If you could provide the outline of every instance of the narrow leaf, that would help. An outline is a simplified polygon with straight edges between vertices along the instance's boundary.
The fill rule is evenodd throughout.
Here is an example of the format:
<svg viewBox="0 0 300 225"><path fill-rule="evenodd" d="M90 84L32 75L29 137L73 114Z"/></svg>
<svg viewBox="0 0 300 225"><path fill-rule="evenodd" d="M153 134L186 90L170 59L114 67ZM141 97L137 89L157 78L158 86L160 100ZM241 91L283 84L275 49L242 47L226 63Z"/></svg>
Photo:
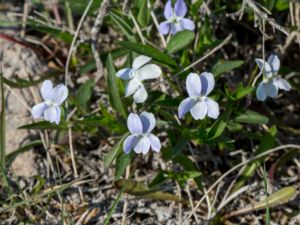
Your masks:
<svg viewBox="0 0 300 225"><path fill-rule="evenodd" d="M187 47L193 41L195 36L194 32L186 30L177 33L173 36L172 37L168 43L167 48L166 48L168 52L172 54L173 53L178 52L178 51L183 49Z"/></svg>
<svg viewBox="0 0 300 225"><path fill-rule="evenodd" d="M120 112L123 117L124 118L128 117L127 116L121 99L119 93L116 77L116 73L112 58L110 54L108 55L106 67L107 67L107 85L109 94L109 98L111 106L118 112Z"/></svg>

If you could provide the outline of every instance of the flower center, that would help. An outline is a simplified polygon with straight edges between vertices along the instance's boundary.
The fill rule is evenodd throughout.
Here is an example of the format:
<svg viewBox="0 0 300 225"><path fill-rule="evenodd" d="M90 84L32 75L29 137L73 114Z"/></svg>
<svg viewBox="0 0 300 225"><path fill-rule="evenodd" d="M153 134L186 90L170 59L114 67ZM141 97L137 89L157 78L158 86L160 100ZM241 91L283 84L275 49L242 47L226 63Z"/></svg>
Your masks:
<svg viewBox="0 0 300 225"><path fill-rule="evenodd" d="M174 12L171 18L170 17L168 21L171 23L178 24L180 23L181 17L177 16Z"/></svg>
<svg viewBox="0 0 300 225"><path fill-rule="evenodd" d="M46 100L45 103L46 103L48 107L56 107L59 105L57 103L51 100Z"/></svg>

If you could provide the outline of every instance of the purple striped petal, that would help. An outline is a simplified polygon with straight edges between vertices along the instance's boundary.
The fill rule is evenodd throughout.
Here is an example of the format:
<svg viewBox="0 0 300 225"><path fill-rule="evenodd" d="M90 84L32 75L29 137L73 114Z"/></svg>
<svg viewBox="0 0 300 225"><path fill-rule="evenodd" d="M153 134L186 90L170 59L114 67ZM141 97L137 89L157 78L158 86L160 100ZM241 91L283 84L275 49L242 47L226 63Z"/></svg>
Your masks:
<svg viewBox="0 0 300 225"><path fill-rule="evenodd" d="M195 104L195 100L193 100L193 99L189 97L189 98L184 99L180 104L178 108L178 116L179 118L183 118L185 115L185 114L189 112L194 105Z"/></svg>
<svg viewBox="0 0 300 225"><path fill-rule="evenodd" d="M133 148L136 143L137 139L134 135L131 135L127 137L123 143L123 150L125 153L126 154L130 153L131 149Z"/></svg>
<svg viewBox="0 0 300 225"><path fill-rule="evenodd" d="M201 86L202 87L201 94L207 96L213 89L215 85L215 82L213 74L206 72L204 72L200 74Z"/></svg>
<svg viewBox="0 0 300 225"><path fill-rule="evenodd" d="M156 120L153 114L151 113L146 112L142 112L139 116L143 126L143 133L149 133L154 129L156 122Z"/></svg>
<svg viewBox="0 0 300 225"><path fill-rule="evenodd" d="M187 11L187 6L185 2L183 1L185 0L177 0L174 6L174 10L176 15L182 17L184 17L186 15Z"/></svg>

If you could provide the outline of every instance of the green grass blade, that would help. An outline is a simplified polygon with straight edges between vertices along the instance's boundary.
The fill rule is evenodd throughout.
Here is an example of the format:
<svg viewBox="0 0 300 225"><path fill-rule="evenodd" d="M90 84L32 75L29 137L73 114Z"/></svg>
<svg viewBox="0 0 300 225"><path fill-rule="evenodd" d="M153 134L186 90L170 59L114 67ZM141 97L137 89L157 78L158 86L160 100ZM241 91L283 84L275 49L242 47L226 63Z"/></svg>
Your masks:
<svg viewBox="0 0 300 225"><path fill-rule="evenodd" d="M1 73L1 79L0 83L1 91L1 108L0 123L1 121L0 128L0 162L3 169L5 169L5 152L6 154L5 145L5 109L5 104L4 89L4 85L3 76Z"/></svg>

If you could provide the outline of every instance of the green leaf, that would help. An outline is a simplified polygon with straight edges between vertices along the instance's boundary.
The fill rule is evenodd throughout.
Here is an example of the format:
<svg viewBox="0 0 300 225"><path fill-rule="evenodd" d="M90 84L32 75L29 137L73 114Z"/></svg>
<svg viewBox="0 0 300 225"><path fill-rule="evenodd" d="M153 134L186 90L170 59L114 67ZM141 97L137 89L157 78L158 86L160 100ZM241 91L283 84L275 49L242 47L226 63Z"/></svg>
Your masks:
<svg viewBox="0 0 300 225"><path fill-rule="evenodd" d="M190 133L188 129L184 129L182 133L182 135L172 150L166 154L165 154L164 158L165 160L169 160L175 157L179 154L181 153L181 152L186 146L189 143L190 139Z"/></svg>
<svg viewBox="0 0 300 225"><path fill-rule="evenodd" d="M172 37L168 43L167 48L166 48L168 52L169 53L171 54L179 51L185 48L190 44L191 44L194 39L195 35L194 32L186 30L177 33L173 36Z"/></svg>
<svg viewBox="0 0 300 225"><path fill-rule="evenodd" d="M115 180L117 180L122 177L125 172L125 171L127 167L130 163L134 156L134 152L133 151L129 154L125 154L122 150L118 156L117 155L116 162L116 169Z"/></svg>
<svg viewBox="0 0 300 225"><path fill-rule="evenodd" d="M254 87L242 87L240 88L234 92L231 96L232 98L237 100L241 99L246 96L254 90Z"/></svg>
<svg viewBox="0 0 300 225"><path fill-rule="evenodd" d="M140 0L140 8L138 13L137 20L142 27L146 27L149 23L150 19L150 13L149 9L147 5L147 0Z"/></svg>
<svg viewBox="0 0 300 225"><path fill-rule="evenodd" d="M240 66L245 62L241 60L231 61L220 60L217 64L214 65L212 69L212 73L213 73L215 77L217 77L223 74L223 73L227 73L236 68L240 67Z"/></svg>
<svg viewBox="0 0 300 225"><path fill-rule="evenodd" d="M92 95L92 91L94 86L95 86L95 82L93 80L89 80L80 86L76 94L76 99L81 107L86 111L88 110L89 101Z"/></svg>
<svg viewBox="0 0 300 225"><path fill-rule="evenodd" d="M128 135L128 133L126 133L119 141L119 142L114 145L114 146L108 154L104 155L104 168L107 169L109 168L113 161L122 150L123 144L123 142Z"/></svg>
<svg viewBox="0 0 300 225"><path fill-rule="evenodd" d="M125 18L123 18L115 12L111 11L109 14L110 17L113 23L114 23L120 28L123 33L129 40L133 41L135 40L133 32L133 28L130 25Z"/></svg>
<svg viewBox="0 0 300 225"><path fill-rule="evenodd" d="M229 109L216 121L215 121L211 128L209 130L206 138L207 142L211 142L221 136L227 125L228 121L229 121L232 110L230 109Z"/></svg>
<svg viewBox="0 0 300 225"><path fill-rule="evenodd" d="M118 42L118 44L123 47L138 53L144 55L151 57L154 60L160 63L170 66L177 66L177 63L169 56L163 53L157 49L152 47L148 45L145 45L138 43L126 41L125 41Z"/></svg>
<svg viewBox="0 0 300 225"><path fill-rule="evenodd" d="M256 112L249 110L247 110L247 111L240 115L235 118L234 121L238 123L258 124L264 124L268 123L269 120L268 117L262 115Z"/></svg>
<svg viewBox="0 0 300 225"><path fill-rule="evenodd" d="M18 129L28 129L39 130L37 129L43 130L48 129L52 130L56 129L61 130L67 130L68 128L68 124L66 122L62 121L61 121L59 125L55 124L56 123L51 123L47 121L39 121L41 122L37 122L19 127Z"/></svg>
<svg viewBox="0 0 300 225"><path fill-rule="evenodd" d="M116 77L116 73L112 58L110 54L109 55L107 59L107 65L106 63L107 73L107 78L106 76L108 90L109 94L109 98L111 106L118 112L126 119L127 115L121 99L119 93Z"/></svg>

